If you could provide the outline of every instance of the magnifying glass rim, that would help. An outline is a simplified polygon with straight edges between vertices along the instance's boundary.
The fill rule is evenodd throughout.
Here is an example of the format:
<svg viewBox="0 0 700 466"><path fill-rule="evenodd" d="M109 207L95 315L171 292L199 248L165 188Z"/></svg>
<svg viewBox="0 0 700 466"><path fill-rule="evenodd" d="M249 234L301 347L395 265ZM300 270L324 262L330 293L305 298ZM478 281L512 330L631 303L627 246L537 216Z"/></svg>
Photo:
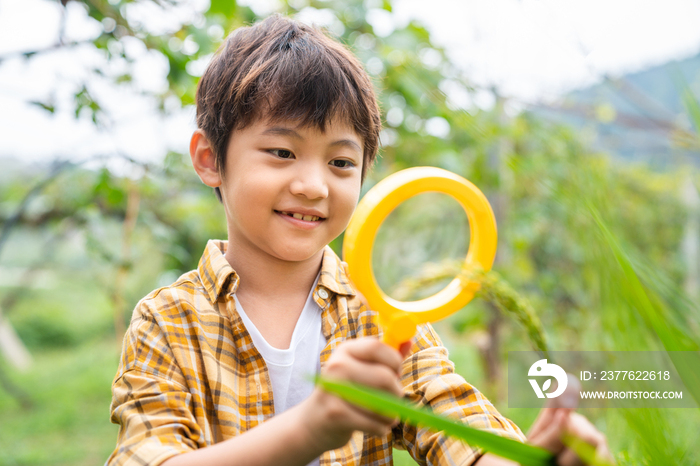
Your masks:
<svg viewBox="0 0 700 466"><path fill-rule="evenodd" d="M472 298L479 285L463 276L457 276L444 288L432 296L416 301L398 301L386 295L378 284L371 265L372 252L377 232L390 213L403 202L419 194L430 192L444 193L456 199L468 216L470 228L470 242L464 266L469 270L477 267L490 271L495 255L497 236L495 218L487 199L479 189L467 180L449 171L433 167L416 167L392 174L373 187L360 202L345 237L344 253L352 279L362 292L371 308L388 318L392 315L407 313L416 320L425 321L438 320L464 307ZM370 237L371 241L368 248L364 237Z"/></svg>

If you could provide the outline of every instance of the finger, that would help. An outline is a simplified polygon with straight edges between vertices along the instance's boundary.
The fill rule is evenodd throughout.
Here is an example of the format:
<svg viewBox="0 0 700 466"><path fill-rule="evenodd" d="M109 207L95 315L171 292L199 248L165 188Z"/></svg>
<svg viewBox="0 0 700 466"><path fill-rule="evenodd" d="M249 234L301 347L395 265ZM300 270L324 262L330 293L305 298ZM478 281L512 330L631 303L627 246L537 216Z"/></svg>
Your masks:
<svg viewBox="0 0 700 466"><path fill-rule="evenodd" d="M556 408L551 408L545 407L540 410L536 419L530 429L527 435L528 438L539 435L551 422L557 410Z"/></svg>
<svg viewBox="0 0 700 466"><path fill-rule="evenodd" d="M582 459L578 457L574 451L569 449L565 449L562 453L557 456L557 465L562 466L582 466L586 464Z"/></svg>
<svg viewBox="0 0 700 466"><path fill-rule="evenodd" d="M559 465L574 466L587 464L572 450L566 448L559 456L557 460ZM607 443L605 441L598 445L595 451L595 456L596 460L601 460L611 464L615 464L615 461L612 455L608 449Z"/></svg>
<svg viewBox="0 0 700 466"><path fill-rule="evenodd" d="M610 464L615 464L615 460L610 450L606 438L602 443L597 446L596 451L596 458L602 459Z"/></svg>
<svg viewBox="0 0 700 466"><path fill-rule="evenodd" d="M560 408L575 409L578 404L580 389L580 382L576 377L571 374L567 374L567 386L564 392L559 396L555 398L548 398L528 433L528 438L537 435L544 430L551 421L556 412Z"/></svg>
<svg viewBox="0 0 700 466"><path fill-rule="evenodd" d="M395 419L385 417L358 407L346 402L348 408L344 421L355 429L374 435L381 436L388 434L397 422Z"/></svg>
<svg viewBox="0 0 700 466"><path fill-rule="evenodd" d="M582 415L577 413L572 413L566 427L568 433L576 437L597 448L599 444L606 442L605 437L601 432L597 430L593 424L588 419Z"/></svg>
<svg viewBox="0 0 700 466"><path fill-rule="evenodd" d="M366 409L358 406L353 405L348 402L349 405L363 415L368 417L373 421L378 423L389 427L393 427L399 423L401 419L391 416L385 416Z"/></svg>
<svg viewBox="0 0 700 466"><path fill-rule="evenodd" d="M567 421L570 411L564 408L556 409L550 422L544 427L540 433L529 439L530 443L542 447L555 454L557 454L563 450L564 446L561 439L565 431Z"/></svg>
<svg viewBox="0 0 700 466"><path fill-rule="evenodd" d="M384 364L376 363L370 363L351 357L337 357L328 361L324 370L324 374L331 378L338 380L343 380L387 391L399 397L403 396L403 388L400 382L398 374Z"/></svg>
<svg viewBox="0 0 700 466"><path fill-rule="evenodd" d="M612 463L613 459L608 448L605 436L599 431L595 427L587 418L577 413L572 413L568 420L566 428L568 434L574 436L592 446L595 450L596 458L605 460ZM567 449L561 455L559 463L566 466L573 465L586 464L571 450Z"/></svg>
<svg viewBox="0 0 700 466"><path fill-rule="evenodd" d="M324 426L320 433L333 436L333 432L338 433L345 432L349 434L353 431L359 430L376 435L385 435L393 426L397 424L397 420L376 414L359 407L317 387L311 397L297 406L305 406L309 409L307 416L313 418L311 422Z"/></svg>
<svg viewBox="0 0 700 466"><path fill-rule="evenodd" d="M366 337L354 340L349 340L339 347L343 349L354 358L367 362L376 363L385 365L398 373L404 358L401 355L397 350L373 337Z"/></svg>

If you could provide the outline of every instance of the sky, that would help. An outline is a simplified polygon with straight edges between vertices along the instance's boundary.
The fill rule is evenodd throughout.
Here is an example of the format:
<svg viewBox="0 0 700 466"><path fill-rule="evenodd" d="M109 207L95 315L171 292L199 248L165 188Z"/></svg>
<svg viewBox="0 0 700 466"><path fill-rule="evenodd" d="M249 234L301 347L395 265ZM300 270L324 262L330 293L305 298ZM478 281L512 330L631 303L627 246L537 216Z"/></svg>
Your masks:
<svg viewBox="0 0 700 466"><path fill-rule="evenodd" d="M499 93L522 105L540 102L553 102L570 90L595 84L607 75L617 76L700 53L700 0L429 0L395 0L392 14L372 7L368 19L379 35L385 35L412 19L424 23L431 32L434 42L445 47L452 60L462 69L469 80L480 88L498 87ZM76 84L93 66L104 64L104 59L96 50L86 47L58 51L28 60L13 58L13 53L47 47L57 41L60 12L59 2L51 0L0 0L0 59L0 109L0 158L13 157L26 161L43 162L57 158L79 160L97 152L107 154L119 152L144 161L160 161L168 150L186 152L194 123L194 109L176 110L171 118L163 119L154 111L155 103L137 92L115 91L104 82L95 81L92 86L110 114L104 130L97 130L86 113L77 118L69 111ZM135 59L135 91L156 91L166 86L167 64L162 56L145 50L134 40L124 44L126 53ZM207 7L208 0L183 0L183 4L166 15L151 15L146 5L137 13L146 18L150 27L167 31L179 22L191 20ZM67 11L66 37L80 41L99 34L101 25L89 18L80 6L71 2ZM275 10L277 0L247 0L258 14ZM491 92L483 91L471 103L477 107L488 108L494 101ZM332 15L306 9L303 15L304 20L322 23ZM50 99L57 108L54 116L27 101ZM368 7L378 6L379 0L365 0ZM170 102L172 110L178 108L177 102ZM214 37L224 31L209 31ZM302 5L304 0L290 0Z"/></svg>

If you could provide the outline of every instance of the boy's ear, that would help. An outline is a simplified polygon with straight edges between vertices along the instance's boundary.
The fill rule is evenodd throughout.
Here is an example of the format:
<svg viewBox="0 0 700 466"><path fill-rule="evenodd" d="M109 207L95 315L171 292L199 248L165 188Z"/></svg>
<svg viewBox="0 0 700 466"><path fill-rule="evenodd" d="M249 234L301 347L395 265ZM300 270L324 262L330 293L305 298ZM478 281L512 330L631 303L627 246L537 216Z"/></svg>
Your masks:
<svg viewBox="0 0 700 466"><path fill-rule="evenodd" d="M196 129L192 136L190 144L190 154L193 166L203 183L211 187L219 187L222 183L221 176L217 167L216 158L210 143L204 132L200 129Z"/></svg>

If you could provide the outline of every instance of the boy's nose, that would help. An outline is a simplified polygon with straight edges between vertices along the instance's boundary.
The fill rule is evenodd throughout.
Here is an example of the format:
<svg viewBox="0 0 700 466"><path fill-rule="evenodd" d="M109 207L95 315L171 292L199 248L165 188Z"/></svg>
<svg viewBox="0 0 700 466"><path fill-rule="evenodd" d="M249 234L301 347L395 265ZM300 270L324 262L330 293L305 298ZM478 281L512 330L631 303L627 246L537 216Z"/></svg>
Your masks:
<svg viewBox="0 0 700 466"><path fill-rule="evenodd" d="M307 165L301 168L296 172L295 176L290 185L291 194L303 196L309 199L323 199L328 197L328 185L322 168Z"/></svg>

